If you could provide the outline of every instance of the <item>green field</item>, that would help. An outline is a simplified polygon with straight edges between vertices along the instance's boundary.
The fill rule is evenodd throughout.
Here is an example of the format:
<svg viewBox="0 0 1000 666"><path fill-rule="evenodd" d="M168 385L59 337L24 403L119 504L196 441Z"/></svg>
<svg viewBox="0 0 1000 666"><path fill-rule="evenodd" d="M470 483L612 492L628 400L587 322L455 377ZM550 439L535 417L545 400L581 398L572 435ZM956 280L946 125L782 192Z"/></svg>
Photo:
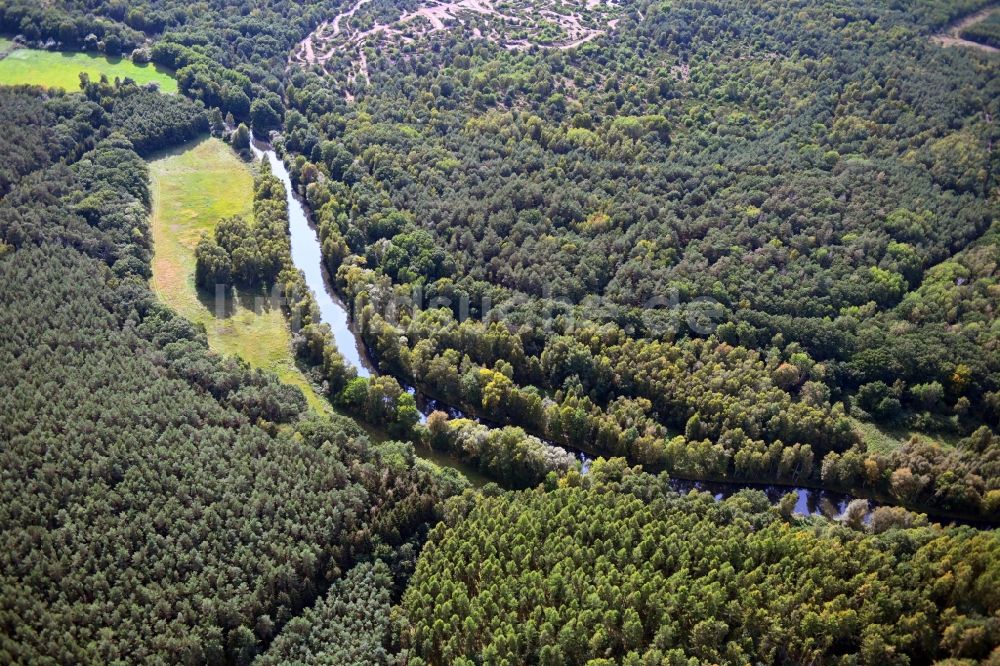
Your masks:
<svg viewBox="0 0 1000 666"><path fill-rule="evenodd" d="M79 74L86 71L94 80L104 73L111 79L128 77L140 84L158 82L161 90L170 93L177 93L177 83L167 70L152 64L138 65L125 58L110 58L99 54L47 51L33 49L17 48L0 59L0 84L10 85L29 84L62 88L72 92L79 90ZM0 40L0 52L5 51L4 44L8 40Z"/></svg>
<svg viewBox="0 0 1000 666"><path fill-rule="evenodd" d="M914 437L948 448L954 445L954 437L950 438L939 434L932 434L904 427L893 427L877 424L870 421L863 421L854 417L850 417L855 430L862 438L868 450L886 454L894 450Z"/></svg>
<svg viewBox="0 0 1000 666"><path fill-rule="evenodd" d="M204 325L211 349L220 353L238 355L253 366L275 372L284 382L300 387L315 410L330 411L330 404L314 391L294 362L291 347L291 335L281 308L253 308L254 295L238 295L234 304L230 298L219 314L213 296L200 293L195 286L195 247L202 233L211 233L219 219L226 216L252 214L253 176L249 168L221 140L204 138L157 156L149 163L153 198L152 230L154 246L152 289L162 301L192 322Z"/></svg>

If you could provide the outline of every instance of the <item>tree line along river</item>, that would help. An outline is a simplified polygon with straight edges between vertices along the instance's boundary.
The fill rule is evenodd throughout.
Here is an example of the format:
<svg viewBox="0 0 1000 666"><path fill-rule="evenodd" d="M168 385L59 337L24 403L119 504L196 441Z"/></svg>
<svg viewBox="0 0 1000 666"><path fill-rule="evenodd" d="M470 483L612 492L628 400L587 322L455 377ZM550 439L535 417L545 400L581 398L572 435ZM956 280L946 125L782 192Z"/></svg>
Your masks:
<svg viewBox="0 0 1000 666"><path fill-rule="evenodd" d="M323 261L320 242L305 205L294 191L288 170L271 146L256 139L250 144L256 157L269 162L272 172L285 186L287 200L292 261L303 272L308 286L314 293L322 321L330 325L338 350L354 368L360 377L369 377L377 371L360 338L354 330L349 312L334 290ZM709 492L717 499L728 497L745 488L761 489L772 504L777 504L783 496L793 491L797 492L798 498L795 510L799 514L836 516L843 513L848 503L855 498L846 494L811 487L693 480L670 478L671 487L680 492L695 490ZM428 452L416 446L417 454L437 464L450 466L463 473L476 485L482 485L488 480L466 463L440 452ZM424 419L433 411L439 409L454 417L463 416L460 410L417 393L417 403ZM592 457L588 453L562 446L579 458L585 472ZM877 507L880 502L870 501L871 508ZM952 518L938 517L946 521Z"/></svg>

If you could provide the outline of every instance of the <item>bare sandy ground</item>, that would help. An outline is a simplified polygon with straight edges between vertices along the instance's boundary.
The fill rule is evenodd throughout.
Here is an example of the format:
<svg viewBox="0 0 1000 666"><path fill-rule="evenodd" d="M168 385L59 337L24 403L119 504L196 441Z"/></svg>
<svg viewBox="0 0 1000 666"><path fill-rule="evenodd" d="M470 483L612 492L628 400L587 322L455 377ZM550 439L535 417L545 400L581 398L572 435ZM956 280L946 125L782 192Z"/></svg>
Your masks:
<svg viewBox="0 0 1000 666"><path fill-rule="evenodd" d="M527 0L515 15L500 11L494 4L495 0L423 0L416 9L401 13L397 19L389 23L377 23L366 31L352 28L350 19L370 0L359 0L331 20L322 23L293 50L289 57L289 65L324 66L337 54L348 54L351 59L351 71L346 75L349 86L362 77L369 82L368 60L364 49L394 39L407 43L433 33L470 25L472 34L476 39L488 39L510 50L522 50L537 46L542 48L571 49L593 40L614 29L618 23L621 5L613 0ZM543 41L536 38L545 24L556 26L561 36L553 41ZM353 102L353 96L348 89L344 96ZM521 34L514 38L507 33L512 30Z"/></svg>
<svg viewBox="0 0 1000 666"><path fill-rule="evenodd" d="M945 47L962 46L974 48L991 53L998 53L1000 50L992 46L968 40L961 37L961 33L967 28L986 19L995 12L1000 11L1000 6L994 5L967 16L951 24L942 32L931 39Z"/></svg>

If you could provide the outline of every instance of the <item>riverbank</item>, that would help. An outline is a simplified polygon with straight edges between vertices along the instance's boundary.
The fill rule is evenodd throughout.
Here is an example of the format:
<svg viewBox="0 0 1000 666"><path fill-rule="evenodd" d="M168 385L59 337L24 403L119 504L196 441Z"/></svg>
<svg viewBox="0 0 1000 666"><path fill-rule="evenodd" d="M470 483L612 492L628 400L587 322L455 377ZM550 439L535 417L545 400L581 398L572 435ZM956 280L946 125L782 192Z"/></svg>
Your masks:
<svg viewBox="0 0 1000 666"><path fill-rule="evenodd" d="M227 144L217 139L203 137L178 148L155 155L149 161L153 201L151 223L153 251L151 288L160 300L186 318L204 329L211 349L217 353L238 356L254 367L274 372L284 382L301 388L312 408L324 413L331 411L328 401L317 394L295 363L288 324L280 308L273 307L259 294L234 292L218 300L212 295L203 293L195 285L195 247L202 234L211 234L220 218L237 215L252 216L253 173L247 164L240 160Z"/></svg>
<svg viewBox="0 0 1000 666"><path fill-rule="evenodd" d="M327 275L316 230L310 225L308 212L295 193L286 168L269 147L262 144L254 147L257 154L268 159L275 174L285 183L289 194L290 220L299 220L290 224L294 250L295 242L311 244L309 251L300 253L295 266L311 276L307 283L313 291L331 304L336 325L332 326L338 349L347 363L366 376L377 374L377 364L369 365L367 348ZM758 479L686 479L677 474L674 481L680 490L693 484L714 487L713 494L723 496L745 488L762 489L775 503L792 490L799 494L799 510L809 514L840 512L854 499L866 499L875 504L898 504L894 498L877 496L874 492L866 492L864 488L832 489L818 483L812 484L798 480ZM504 422L492 423L477 409L441 403L433 394L433 387L419 386L410 392L415 394L419 408L425 418L433 410L441 410L453 417L468 416L491 428L505 427ZM518 426L547 445L558 447L575 455L585 469L590 459L610 454L566 445L561 442L549 442L521 424L507 422L506 426ZM908 508L927 513L937 520L982 523L980 517L961 515L915 505ZM467 463L445 452L438 452L450 460L449 466L456 467ZM662 466L644 465L646 470L652 472L666 471ZM299 261L309 261L314 263L302 265Z"/></svg>
<svg viewBox="0 0 1000 666"><path fill-rule="evenodd" d="M284 185L288 199L289 231L293 264L303 273L307 284L312 291L320 312L321 320L330 326L338 350L348 363L354 367L359 377L369 377L373 366L359 337L355 335L348 311L334 290L323 259L317 231L311 221L308 210L294 189L289 172L283 162L269 145L258 140L252 140L251 149L258 160L267 160L273 173Z"/></svg>
<svg viewBox="0 0 1000 666"><path fill-rule="evenodd" d="M667 472L675 489L684 492L694 489L709 492L721 500L745 488L762 490L775 505L786 493L795 492L799 495L796 511L805 515L828 515L842 513L848 504L855 499L867 500L872 510L880 506L900 506L897 499L869 488L833 487L809 480L761 479L704 476L700 477L689 476L666 469L664 465L646 464L630 460L629 465L639 465L647 472L655 474ZM598 457L606 457L610 455L581 445L547 439L543 434L514 422L489 420L466 406L457 407L444 403L426 387L415 388L419 405L424 414L437 410L445 412L451 418L471 418L492 428L505 427L521 427L527 434L539 439L547 445L568 451L585 466ZM998 526L979 517L913 503L903 508L927 515L931 520L947 523L953 522L987 528ZM900 441L888 442L890 436L880 431L883 441L878 443L884 451L899 445Z"/></svg>
<svg viewBox="0 0 1000 666"><path fill-rule="evenodd" d="M321 322L329 325L338 351L355 370L358 376L367 378L374 374L374 366L360 337L355 332L349 312L333 288L324 264L317 231L312 223L308 210L293 188L290 175L285 165L270 145L255 139L251 144L251 149L257 160L267 160L273 175L283 183L286 192L292 263L303 275L319 309ZM450 467L465 476L473 486L480 487L491 481L476 469L464 462L414 443L414 452L417 457L440 467ZM383 442L394 439L384 428L355 419L373 442ZM319 398L317 387L311 387L312 394L322 401L328 409L347 416L351 415L331 405L327 398Z"/></svg>

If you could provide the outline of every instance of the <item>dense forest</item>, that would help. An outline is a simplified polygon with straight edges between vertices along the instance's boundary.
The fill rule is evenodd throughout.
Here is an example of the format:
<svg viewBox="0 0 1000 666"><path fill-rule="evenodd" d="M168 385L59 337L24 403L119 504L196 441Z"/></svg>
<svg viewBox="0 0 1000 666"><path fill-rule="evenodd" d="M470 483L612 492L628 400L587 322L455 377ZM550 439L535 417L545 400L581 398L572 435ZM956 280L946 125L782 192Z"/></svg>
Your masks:
<svg viewBox="0 0 1000 666"><path fill-rule="evenodd" d="M156 302L146 285L148 263L146 167L127 136L153 141L144 127L158 111L160 128L178 120L178 108L169 103L137 104L131 89L105 90L111 113L82 96L49 99L37 88L4 91L13 109L35 108L90 122L77 135L94 146L75 161L47 166L44 160L0 201L2 317L0 355L3 360L2 485L3 564L0 568L0 660L4 662L101 663L120 661L246 663L349 566L379 549L401 546L434 517L439 499L463 488L454 478L443 484L410 456L383 456L351 421L310 416L301 393L233 358L222 358L208 351L203 334ZM3 113L4 133L22 145L43 145L46 130ZM197 129L202 112L192 106L186 124ZM43 137L18 137L19 133L43 133ZM141 108L141 119L127 116Z"/></svg>
<svg viewBox="0 0 1000 666"><path fill-rule="evenodd" d="M400 634L414 664L499 664L503 663L578 664L928 663L937 658L978 659L989 657L999 638L996 619L1000 545L995 533L903 526L906 519L886 508L866 527L849 519L839 525L781 517L757 491L746 491L720 503L703 493L682 497L664 490L663 480L628 467L619 459L595 464L585 480L567 478L559 487L477 498L457 497L448 506L448 517L434 529L401 605L407 615Z"/></svg>
<svg viewBox="0 0 1000 666"><path fill-rule="evenodd" d="M1000 664L1000 281L1000 75L1000 55L936 42L988 0L631 1L615 5L477 2L215 0L211 3L0 0L0 34L30 46L121 55L173 69L181 94L83 74L78 92L1 86L0 295L0 663L425 664ZM296 362L333 413L315 414L299 389L208 347L206 332L165 307L151 291L149 157L211 132L249 161L251 130L281 154L317 228L325 266L378 372L360 373L346 361L292 257L286 190L266 161L255 166L251 214L221 219L197 244L193 280L207 294L230 289L281 296ZM826 516L796 514L798 495L676 493L671 478L824 488L861 496ZM988 46L996 36L996 15L961 28L961 37ZM493 480L481 488L420 456L450 459Z"/></svg>
<svg viewBox="0 0 1000 666"><path fill-rule="evenodd" d="M978 5L873 8L859 3L809 2L766 8L722 2L637 6L598 45L513 52L459 30L428 38L434 48L418 50L390 40L367 54L368 83L341 81L331 64L293 72L286 87L285 148L299 155L291 165L319 223L325 255L381 369L462 410L590 453L618 455L692 478L786 479L871 491L919 506L990 515L996 511L1000 479L994 434L1000 420L1000 369L995 322L997 75L991 56L939 47L924 36ZM859 423L927 432L930 438L874 450ZM372 2L349 18L360 26L392 9Z"/></svg>
<svg viewBox="0 0 1000 666"><path fill-rule="evenodd" d="M7 135L3 163L0 167L0 196L5 195L24 176L38 169L46 167L66 156L90 138L94 130L94 123L103 112L95 105L77 104L72 97L59 97L48 99L20 94L7 88L0 88L0 103L12 127L19 127L23 130Z"/></svg>

